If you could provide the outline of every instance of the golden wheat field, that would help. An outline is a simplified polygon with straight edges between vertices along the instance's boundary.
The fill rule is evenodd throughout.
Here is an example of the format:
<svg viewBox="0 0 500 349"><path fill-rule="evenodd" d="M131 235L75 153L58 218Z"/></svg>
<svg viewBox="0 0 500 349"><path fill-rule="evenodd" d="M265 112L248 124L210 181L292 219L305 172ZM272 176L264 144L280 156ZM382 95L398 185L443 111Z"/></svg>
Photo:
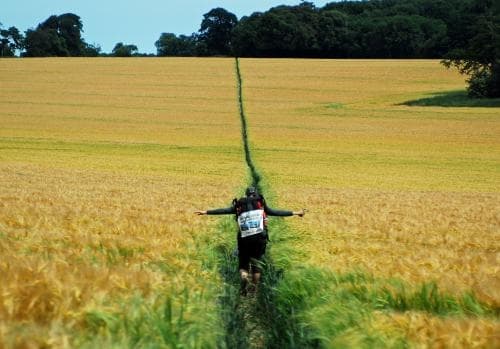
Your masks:
<svg viewBox="0 0 500 349"><path fill-rule="evenodd" d="M234 58L73 59L1 59L0 69L0 348L142 347L155 342L158 333L144 328L158 326L165 346L214 347L224 332L217 299L222 282L206 242L221 238L217 219L199 219L193 210L227 206L249 181L242 148ZM445 106L441 105L411 106L404 103L464 89L464 78L440 65L438 61L240 59L244 104L253 159L271 192L271 206L290 209L309 208L306 217L286 220L290 229L301 234L302 239L293 242L299 263L339 273L361 270L381 280L397 278L412 288L434 280L441 289L458 296L470 292L494 310L500 306L500 126L499 107ZM370 316L366 329L406 337L413 347L496 347L499 343L500 324L497 316L443 317L420 311L383 312ZM156 311L164 303L171 304L175 315L168 333ZM311 325L322 320L311 312ZM168 342L168 338L180 338L181 342Z"/></svg>
<svg viewBox="0 0 500 349"><path fill-rule="evenodd" d="M226 205L246 177L241 148L240 127L235 100L234 63L232 59L190 60L22 59L0 60L0 347L70 347L92 345L93 336L105 338L95 343L97 347L107 346L124 347L124 343L109 342L109 335L99 330L100 323L108 321L105 314L146 312L169 296L174 304L182 302L185 289L190 290L188 308L184 309L186 321L197 322L215 337L221 330L217 315L215 292L218 282L218 273L204 267L198 244L204 238L209 239L215 221L195 219L192 211L212 205ZM212 338L203 338L200 343L214 343ZM134 301L140 303L136 310L129 305Z"/></svg>
<svg viewBox="0 0 500 349"><path fill-rule="evenodd" d="M312 64L302 60L261 60L247 59L241 61L246 112L249 123L254 160L276 196L276 204L286 207L307 207L310 211L306 218L290 220L289 226L302 234L303 239L294 246L299 251L305 251L303 263L329 269L341 273L359 269L381 278L398 278L414 286L435 280L441 289L456 295L471 291L482 301L498 309L500 299L500 108L479 107L409 106L403 103L465 88L464 77L445 69L436 61L317 60ZM493 347L500 344L500 323L494 318L447 319L417 312L376 315L372 326L403 333L419 347Z"/></svg>

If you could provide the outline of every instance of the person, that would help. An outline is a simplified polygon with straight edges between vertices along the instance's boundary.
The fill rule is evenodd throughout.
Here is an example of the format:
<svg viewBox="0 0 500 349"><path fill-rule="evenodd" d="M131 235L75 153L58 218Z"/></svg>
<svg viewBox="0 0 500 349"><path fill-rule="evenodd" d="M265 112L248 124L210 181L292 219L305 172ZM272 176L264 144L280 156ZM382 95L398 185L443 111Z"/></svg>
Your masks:
<svg viewBox="0 0 500 349"><path fill-rule="evenodd" d="M198 210L194 212L199 215L214 215L235 214L238 225L237 242L239 265L239 271L241 283L241 290L242 294L246 294L247 288L256 290L261 277L261 269L262 259L265 253L268 239L267 222L267 216L291 216L296 215L300 217L304 216L306 210L296 211L274 209L268 206L264 198L255 187L251 186L246 189L245 196L239 199L234 199L230 207L207 210ZM252 284L249 284L251 278Z"/></svg>

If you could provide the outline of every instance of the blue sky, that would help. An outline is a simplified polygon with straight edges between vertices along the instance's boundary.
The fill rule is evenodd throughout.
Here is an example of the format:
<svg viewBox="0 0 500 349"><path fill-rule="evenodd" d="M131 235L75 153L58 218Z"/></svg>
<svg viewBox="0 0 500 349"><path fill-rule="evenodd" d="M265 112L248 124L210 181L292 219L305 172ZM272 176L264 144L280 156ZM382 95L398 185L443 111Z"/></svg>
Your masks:
<svg viewBox="0 0 500 349"><path fill-rule="evenodd" d="M138 46L139 52L156 53L154 43L163 32L188 35L198 31L204 14L216 7L222 7L233 13L239 18L257 11L265 11L272 7L279 5L299 5L300 0L274 0L254 1L248 0L232 1L188 0L178 1L156 0L129 1L107 0L16 0L4 2L1 7L0 21L5 29L13 25L23 32L28 29L35 27L51 15L58 15L70 12L80 16L83 23L83 36L86 42L101 46L103 52L111 52L116 43L134 44ZM318 8L334 0L312 1Z"/></svg>

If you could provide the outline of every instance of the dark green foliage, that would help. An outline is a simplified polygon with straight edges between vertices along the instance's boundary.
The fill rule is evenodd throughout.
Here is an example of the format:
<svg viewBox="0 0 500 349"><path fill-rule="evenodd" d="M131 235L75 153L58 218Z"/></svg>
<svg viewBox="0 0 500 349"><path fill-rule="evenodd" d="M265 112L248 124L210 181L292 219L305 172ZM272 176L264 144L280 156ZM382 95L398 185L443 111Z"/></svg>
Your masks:
<svg viewBox="0 0 500 349"><path fill-rule="evenodd" d="M489 0L367 0L332 2L319 9L311 2L303 1L297 6L278 6L263 12L256 12L240 19L223 8L214 8L204 15L198 32L191 35L162 34L155 44L158 56L202 56L233 55L239 57L300 57L353 58L445 58L448 66L455 66L470 77L470 94L476 96L498 96L500 76L498 57L500 46L499 1ZM100 54L100 48L85 43L81 37L83 25L79 17L73 13L50 17L35 29L27 30L25 41L16 39L14 34L2 31L0 40L3 56L10 56L24 46L23 56L95 56ZM140 55L124 46L111 55L117 56Z"/></svg>
<svg viewBox="0 0 500 349"><path fill-rule="evenodd" d="M137 46L132 44L128 44L126 45L121 42L120 42L115 45L115 46L112 51L112 55L116 57L130 57L136 54L137 54L138 50Z"/></svg>
<svg viewBox="0 0 500 349"><path fill-rule="evenodd" d="M233 31L232 42L233 53L237 56L280 57L311 57L424 58L442 57L454 44L462 40L464 28L460 26L460 19L469 0L436 1L428 0L403 0L397 1L387 0L373 1L346 1L327 4L322 8L316 8L312 3L304 2L296 6L279 6L262 13L258 12L247 17L243 17Z"/></svg>
<svg viewBox="0 0 500 349"><path fill-rule="evenodd" d="M469 85L468 90L470 96L479 98L488 97L500 97L500 73L498 67L495 70L486 68L473 72L468 80Z"/></svg>
<svg viewBox="0 0 500 349"><path fill-rule="evenodd" d="M331 36L325 39L317 37L319 20L316 10L312 4L308 3L303 3L298 6L281 6L271 9L265 13L255 13L248 17L242 18L235 30L232 40L233 50L236 56L287 57L291 56L296 57L313 57L318 56L321 49L321 44L328 45L330 40L332 40ZM325 25L333 24L334 19L326 17L322 19ZM335 32L331 35L335 36Z"/></svg>
<svg viewBox="0 0 500 349"><path fill-rule="evenodd" d="M80 35L83 30L83 25L79 16L71 13L67 13L58 16L54 15L38 25L36 29L30 29L26 31L26 35L23 47L25 50L22 55L28 57L74 56L86 56L84 55L94 56L98 54L100 48L87 44Z"/></svg>
<svg viewBox="0 0 500 349"><path fill-rule="evenodd" d="M198 40L204 43L207 55L229 55L231 52L231 34L238 21L235 15L222 8L215 8L204 14L202 22L200 27Z"/></svg>
<svg viewBox="0 0 500 349"><path fill-rule="evenodd" d="M469 6L465 10L460 22L463 28L463 38L455 43L455 47L447 54L447 58L442 62L448 67L454 66L463 74L469 75L468 83L469 83L468 91L470 96L477 97L500 97L500 2L492 0L473 0Z"/></svg>
<svg viewBox="0 0 500 349"><path fill-rule="evenodd" d="M31 57L69 56L69 52L63 39L58 35L56 30L52 29L48 29L46 30L30 30L26 31L25 49L26 51L22 56Z"/></svg>
<svg viewBox="0 0 500 349"><path fill-rule="evenodd" d="M85 44L84 43L81 37L81 33L83 30L83 25L81 21L79 16L74 14L68 13L57 17L57 27L52 29L57 30L59 35L65 42L68 52L70 56L82 56L83 54Z"/></svg>
<svg viewBox="0 0 500 349"><path fill-rule="evenodd" d="M350 33L353 40L357 41L357 46L350 49L350 56L357 57L365 57L370 58L374 57L389 58L421 58L425 57L429 58L437 56L444 51L444 46L443 42L445 37L446 27L442 22L415 15L396 15L389 17L377 17L369 21L363 20L354 20L352 26L355 30Z"/></svg>
<svg viewBox="0 0 500 349"><path fill-rule="evenodd" d="M83 55L87 57L95 57L99 56L101 52L101 48L99 45L87 44L86 44L84 48Z"/></svg>
<svg viewBox="0 0 500 349"><path fill-rule="evenodd" d="M197 38L195 35L189 36L182 35L178 36L172 33L162 33L159 39L155 43L157 50L157 56L182 56L186 57L191 56L196 56L198 52L197 49Z"/></svg>
<svg viewBox="0 0 500 349"><path fill-rule="evenodd" d="M0 22L0 57L11 57L15 56L16 50L22 49L23 45L24 38L17 28L12 26L7 29L2 29L2 25Z"/></svg>
<svg viewBox="0 0 500 349"><path fill-rule="evenodd" d="M319 35L317 40L320 52L321 52L328 57L333 57L345 54L348 50L347 40L348 38L347 15L337 10L329 10L327 11L323 11L319 13L316 25L317 31L321 31L322 35Z"/></svg>

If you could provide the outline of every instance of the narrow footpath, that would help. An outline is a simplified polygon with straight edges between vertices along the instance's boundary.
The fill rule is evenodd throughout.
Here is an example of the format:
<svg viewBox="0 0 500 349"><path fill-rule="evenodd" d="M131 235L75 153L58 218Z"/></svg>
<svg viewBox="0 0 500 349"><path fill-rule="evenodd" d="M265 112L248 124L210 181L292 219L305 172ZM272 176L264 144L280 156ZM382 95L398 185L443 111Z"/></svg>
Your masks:
<svg viewBox="0 0 500 349"><path fill-rule="evenodd" d="M223 317L226 323L226 346L233 348L248 348L257 349L269 347L265 340L268 338L264 325L266 322L263 317L262 308L259 304L258 294L249 294L246 296L239 296L239 279L237 274L234 269L233 257L227 251L221 272L223 277L228 285L221 300L221 305L225 308ZM261 177L256 168L252 160L248 137L247 123L244 110L242 90L242 81L238 57L235 62L238 98L238 103L241 126L242 139L245 156L245 160L251 176L252 185L262 192L260 181Z"/></svg>
<svg viewBox="0 0 500 349"><path fill-rule="evenodd" d="M219 255L220 274L224 282L224 289L219 298L221 313L226 332L221 346L228 348L250 348L254 349L283 347L292 348L301 348L306 347L299 340L303 331L295 315L295 306L288 304L276 304L276 287L283 278L284 271L276 269L269 255L270 246L268 245L263 268L263 275L258 292L241 297L239 290L240 286L236 257L228 246L220 246L218 251ZM265 194L261 184L261 177L252 159L248 136L247 120L244 109L243 84L240 68L239 59L235 58L235 64L239 109L243 147L245 155L245 160L251 176L251 185L257 188L260 193ZM276 223L269 227L271 237L275 228L282 234L287 230L286 223ZM221 229L230 233L233 228L229 217L221 225Z"/></svg>
<svg viewBox="0 0 500 349"><path fill-rule="evenodd" d="M264 306L262 300L270 298L268 294L272 288L267 281L268 277L264 277L259 291L245 296L240 295L239 289L240 285L239 276L236 270L237 264L234 252L224 248L219 251L220 271L225 286L219 300L221 307L221 316L224 322L226 331L223 347L232 348L248 348L257 349L273 347L271 337L270 321L273 317L266 310L270 306ZM241 132L246 164L249 170L251 178L251 185L256 187L262 194L263 190L260 184L261 177L252 160L248 136L247 122L244 109L241 74L238 57L235 61L239 112L241 124ZM267 259L264 269L264 275L272 269L271 260ZM230 224L220 227L225 230L233 229Z"/></svg>

